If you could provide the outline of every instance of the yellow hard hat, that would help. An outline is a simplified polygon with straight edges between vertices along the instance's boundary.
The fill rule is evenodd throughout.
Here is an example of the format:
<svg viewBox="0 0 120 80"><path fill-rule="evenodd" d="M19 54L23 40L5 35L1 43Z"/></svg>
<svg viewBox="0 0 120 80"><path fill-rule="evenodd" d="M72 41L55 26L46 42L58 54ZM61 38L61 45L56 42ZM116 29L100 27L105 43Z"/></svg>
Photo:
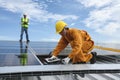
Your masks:
<svg viewBox="0 0 120 80"><path fill-rule="evenodd" d="M67 27L67 23L64 23L66 22L59 20L61 21L57 21L56 24L56 33L60 33L64 28L66 25Z"/></svg>

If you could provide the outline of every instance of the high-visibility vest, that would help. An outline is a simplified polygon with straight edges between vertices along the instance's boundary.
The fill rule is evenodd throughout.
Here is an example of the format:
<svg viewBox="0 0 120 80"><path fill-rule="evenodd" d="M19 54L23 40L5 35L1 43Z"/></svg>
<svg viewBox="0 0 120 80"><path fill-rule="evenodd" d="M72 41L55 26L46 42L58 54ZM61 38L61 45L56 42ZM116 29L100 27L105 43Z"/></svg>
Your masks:
<svg viewBox="0 0 120 80"><path fill-rule="evenodd" d="M25 28L28 28L28 24L29 20L28 18L21 18L21 26Z"/></svg>

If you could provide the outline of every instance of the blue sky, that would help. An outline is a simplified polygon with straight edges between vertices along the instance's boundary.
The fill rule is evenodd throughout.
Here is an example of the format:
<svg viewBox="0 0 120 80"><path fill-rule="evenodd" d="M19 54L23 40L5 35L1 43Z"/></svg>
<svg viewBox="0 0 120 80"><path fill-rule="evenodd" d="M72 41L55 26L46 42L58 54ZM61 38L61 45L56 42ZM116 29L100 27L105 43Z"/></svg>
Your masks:
<svg viewBox="0 0 120 80"><path fill-rule="evenodd" d="M19 40L20 36L21 25L20 24L20 18L21 18L23 13L26 13L30 19L29 30L29 37L31 41L58 41L60 37L60 35L56 34L55 31L55 22L58 20L64 20L68 25L68 27L73 28L77 28L79 29L88 31L92 38L95 42L111 42L120 43L120 0L0 0L0 40ZM24 41L25 39L25 34L24 36Z"/></svg>

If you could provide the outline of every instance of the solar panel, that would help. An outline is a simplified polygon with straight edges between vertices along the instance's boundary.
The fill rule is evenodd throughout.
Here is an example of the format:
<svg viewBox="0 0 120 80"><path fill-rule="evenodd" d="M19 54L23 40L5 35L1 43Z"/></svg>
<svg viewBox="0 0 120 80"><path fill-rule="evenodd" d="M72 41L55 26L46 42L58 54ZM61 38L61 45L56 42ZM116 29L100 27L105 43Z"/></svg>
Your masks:
<svg viewBox="0 0 120 80"><path fill-rule="evenodd" d="M48 57L50 51L52 51L57 44L56 42L32 42L28 43L24 42L21 43L17 41L0 41L0 80L41 80L47 80L48 78L54 80L63 78L65 76L70 76L66 79L73 78L80 78L79 76L86 78L84 79L89 79L91 80L90 77L91 76L95 78L97 78L93 76L96 74L101 74L102 72L102 77L107 79L108 78L110 79L110 77L107 77L103 76L104 74L105 73L114 74L111 79L112 79L114 75L115 77L119 78L120 68L119 64L120 62L120 57L119 53L116 53L102 50L96 49L92 50L95 51L98 53L97 60L96 64L90 64L89 62L86 64L76 64L74 65L70 63L69 65L64 65L59 63L49 64L44 61L44 58ZM71 48L69 45L65 50L60 53L60 58L65 58L63 57L67 56L71 49ZM101 78L101 75L97 75L100 76ZM105 47L107 45L106 43ZM113 67L110 67L111 66ZM88 75L89 74L91 75ZM44 77L45 76L47 77Z"/></svg>
<svg viewBox="0 0 120 80"><path fill-rule="evenodd" d="M31 53L26 44L27 43L22 42L24 43L14 42L10 41L12 42L2 41L0 43L0 66L14 66L29 65L40 65L40 64Z"/></svg>

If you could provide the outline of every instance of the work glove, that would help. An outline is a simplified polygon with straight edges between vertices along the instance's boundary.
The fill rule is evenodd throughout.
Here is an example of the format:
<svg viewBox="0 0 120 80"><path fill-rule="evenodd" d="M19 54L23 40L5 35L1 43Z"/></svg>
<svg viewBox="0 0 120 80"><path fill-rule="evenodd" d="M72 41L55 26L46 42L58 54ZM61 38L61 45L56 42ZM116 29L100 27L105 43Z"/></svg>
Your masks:
<svg viewBox="0 0 120 80"><path fill-rule="evenodd" d="M52 61L59 59L57 57L53 55L54 56L52 56L47 60Z"/></svg>
<svg viewBox="0 0 120 80"><path fill-rule="evenodd" d="M63 59L62 60L63 65L64 64L68 64L70 60L70 59L71 58L67 57Z"/></svg>

